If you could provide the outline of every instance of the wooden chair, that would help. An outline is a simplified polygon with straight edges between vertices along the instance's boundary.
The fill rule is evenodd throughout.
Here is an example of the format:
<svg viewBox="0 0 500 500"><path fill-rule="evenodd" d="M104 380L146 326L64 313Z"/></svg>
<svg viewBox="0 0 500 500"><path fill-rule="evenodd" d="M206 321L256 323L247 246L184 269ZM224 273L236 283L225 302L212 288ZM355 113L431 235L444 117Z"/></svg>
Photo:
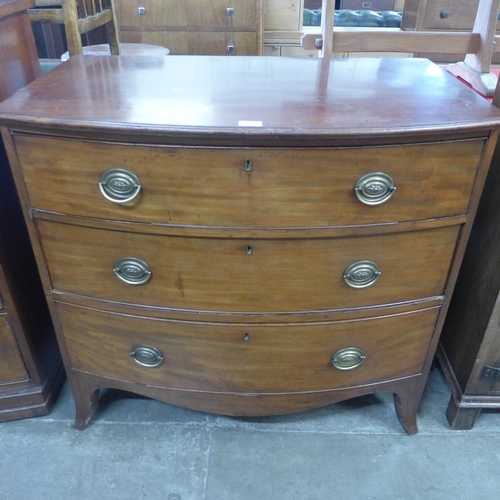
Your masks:
<svg viewBox="0 0 500 500"><path fill-rule="evenodd" d="M115 15L114 0L37 0L37 8L28 10L30 17L31 23L51 23L64 24L68 48L70 56L79 54L100 55L108 51L102 46L83 47L81 35L105 25L109 46L109 50L112 55L129 54L139 55L137 54L165 55L169 52L167 48L142 44L120 44Z"/></svg>
<svg viewBox="0 0 500 500"><path fill-rule="evenodd" d="M307 33L302 38L302 47L311 50L320 50L320 57L329 58L335 52L400 52L404 53L433 52L456 54L467 54L464 62L450 65L447 68L451 73L464 79L475 89L484 95L490 96L494 94L497 78L490 70L492 55L494 50L500 50L500 44L496 43L495 29L500 6L500 0L480 0L473 32L436 32L389 30L378 29L334 28L334 0L322 0L322 14L321 33Z"/></svg>

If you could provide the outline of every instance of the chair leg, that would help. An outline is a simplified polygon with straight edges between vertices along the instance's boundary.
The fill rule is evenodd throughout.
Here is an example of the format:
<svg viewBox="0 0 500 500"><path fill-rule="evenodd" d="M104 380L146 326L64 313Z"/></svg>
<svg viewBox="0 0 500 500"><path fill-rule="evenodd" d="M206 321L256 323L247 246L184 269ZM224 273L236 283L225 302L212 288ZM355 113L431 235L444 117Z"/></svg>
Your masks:
<svg viewBox="0 0 500 500"><path fill-rule="evenodd" d="M62 6L63 16L68 47L70 55L71 56L83 54L83 49L81 35L79 31L77 3L72 1L63 1Z"/></svg>
<svg viewBox="0 0 500 500"><path fill-rule="evenodd" d="M110 48L111 55L120 55L120 49L118 31L115 14L116 10L115 7L114 0L110 0L110 7L113 13L113 17L112 21L106 24L107 35Z"/></svg>

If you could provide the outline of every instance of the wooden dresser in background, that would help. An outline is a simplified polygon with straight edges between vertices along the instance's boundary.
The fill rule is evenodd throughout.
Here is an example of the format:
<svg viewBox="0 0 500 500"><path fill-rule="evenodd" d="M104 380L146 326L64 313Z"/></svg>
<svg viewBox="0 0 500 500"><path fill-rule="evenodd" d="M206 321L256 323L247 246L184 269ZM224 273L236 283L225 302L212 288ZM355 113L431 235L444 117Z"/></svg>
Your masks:
<svg viewBox="0 0 500 500"><path fill-rule="evenodd" d="M120 40L124 42L153 44L168 47L172 55L262 55L262 0L148 0L117 0L116 5Z"/></svg>
<svg viewBox="0 0 500 500"><path fill-rule="evenodd" d="M0 122L50 305L77 408L75 427L84 429L95 410L100 386L123 389L182 406L226 415L271 415L305 410L360 395L382 391L394 393L396 412L406 432L417 433L416 416L500 126L500 111L429 61L414 59L336 59L180 56L163 58L74 57L0 105Z"/></svg>
<svg viewBox="0 0 500 500"><path fill-rule="evenodd" d="M472 31L478 8L479 0L405 0L401 28L406 31L437 31L441 32L452 31ZM465 54L443 54L439 53L425 54L415 54L414 57L428 57L432 60L438 62L455 62L464 60ZM500 60L500 53L493 53L493 63L499 64ZM497 22L497 34L499 33L500 23Z"/></svg>
<svg viewBox="0 0 500 500"><path fill-rule="evenodd" d="M498 192L500 181L500 147L497 146L472 231L444 327L441 342L437 353L440 363L452 387L452 394L447 410L447 417L451 427L455 429L471 429L482 409L500 409L500 199Z"/></svg>
<svg viewBox="0 0 500 500"><path fill-rule="evenodd" d="M62 364L45 298L15 187L3 144L0 140L0 421L10 420L47 414L63 377ZM41 75L30 22L26 10L34 5L34 0L0 0L0 102Z"/></svg>

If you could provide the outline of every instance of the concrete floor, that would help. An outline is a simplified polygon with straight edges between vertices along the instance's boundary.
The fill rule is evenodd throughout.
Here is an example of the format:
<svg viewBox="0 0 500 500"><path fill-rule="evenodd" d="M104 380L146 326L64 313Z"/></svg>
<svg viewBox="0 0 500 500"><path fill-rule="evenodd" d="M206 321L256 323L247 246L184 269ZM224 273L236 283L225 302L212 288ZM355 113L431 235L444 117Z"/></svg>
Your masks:
<svg viewBox="0 0 500 500"><path fill-rule="evenodd" d="M85 431L78 431L71 428L74 409L69 389L66 383L51 416L0 424L0 500L109 500L320 500L475 500L500 499L500 411L483 411L472 431L450 431L444 415L450 393L440 369L432 371L419 412L419 434L407 437L398 423L389 394L364 397L301 414L269 418L240 419L214 416L183 409L117 391L103 393L97 415Z"/></svg>

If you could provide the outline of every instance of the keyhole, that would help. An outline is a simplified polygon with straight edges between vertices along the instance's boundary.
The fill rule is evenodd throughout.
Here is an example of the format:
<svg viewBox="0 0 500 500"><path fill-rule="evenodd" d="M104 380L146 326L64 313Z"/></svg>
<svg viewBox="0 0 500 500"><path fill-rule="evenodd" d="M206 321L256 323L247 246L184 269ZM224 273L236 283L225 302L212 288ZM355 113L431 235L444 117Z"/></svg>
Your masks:
<svg viewBox="0 0 500 500"><path fill-rule="evenodd" d="M246 247L246 251L247 255L252 255L253 251L253 247L249 245Z"/></svg>
<svg viewBox="0 0 500 500"><path fill-rule="evenodd" d="M244 333L244 340L247 341L249 340L249 335L248 333Z"/></svg>
<svg viewBox="0 0 500 500"><path fill-rule="evenodd" d="M245 163L245 170L248 172L252 171L252 164L251 160L246 160Z"/></svg>

